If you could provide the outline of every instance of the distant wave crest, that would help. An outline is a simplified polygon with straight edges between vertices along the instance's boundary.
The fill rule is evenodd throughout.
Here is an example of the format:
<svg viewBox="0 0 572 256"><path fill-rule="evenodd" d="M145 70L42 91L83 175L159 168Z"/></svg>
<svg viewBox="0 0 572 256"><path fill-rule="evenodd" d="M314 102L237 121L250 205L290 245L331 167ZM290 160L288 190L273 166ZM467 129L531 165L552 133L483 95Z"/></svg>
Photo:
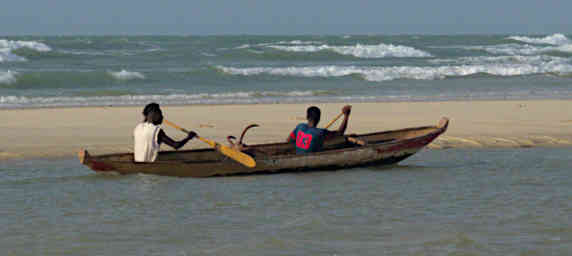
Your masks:
<svg viewBox="0 0 572 256"><path fill-rule="evenodd" d="M369 67L347 66L321 66L299 67L262 67L240 68L218 66L217 68L228 74L248 76L266 74L271 75L304 77L339 77L353 75L358 75L369 81L373 81L377 82L401 79L430 80L439 79L443 79L447 77L458 77L472 75L481 73L498 76L512 76L538 74L559 74L563 75L572 73L572 65L556 61L545 63L541 65L521 64L505 64L471 65L448 66L432 67L399 66L387 67Z"/></svg>
<svg viewBox="0 0 572 256"><path fill-rule="evenodd" d="M466 65L473 65L496 64L520 64L543 65L549 62L555 61L563 63L566 63L567 59L562 57L551 56L545 55L529 56L523 55L509 55L507 56L481 56L463 57L444 59L435 59L429 60L430 63L439 64L443 64L448 63Z"/></svg>
<svg viewBox="0 0 572 256"><path fill-rule="evenodd" d="M469 46L463 48L470 50L480 50L488 52L494 54L519 55L532 55L543 54L551 52L555 52L572 53L572 44L567 44L555 46L538 46L530 45L508 44L501 44L503 45L483 46Z"/></svg>
<svg viewBox="0 0 572 256"><path fill-rule="evenodd" d="M11 84L16 83L17 80L16 75L18 74L17 72L7 71L0 71L0 84Z"/></svg>
<svg viewBox="0 0 572 256"><path fill-rule="evenodd" d="M367 45L358 44L353 46L332 46L324 44L319 46L311 45L292 45L288 46L282 45L269 45L268 47L284 51L295 52L316 52L328 50L344 55L349 55L360 58L373 58L396 57L431 57L431 55L427 52L406 46L389 44Z"/></svg>
<svg viewBox="0 0 572 256"><path fill-rule="evenodd" d="M22 48L27 48L35 51L42 52L46 52L51 51L50 47L40 42L32 41L14 41L10 40L0 39L0 62L19 61L26 61L26 59L13 53L13 51Z"/></svg>
<svg viewBox="0 0 572 256"><path fill-rule="evenodd" d="M118 80L124 80L124 81L128 80L141 79L145 79L145 76L141 73L137 72L133 72L125 70L122 70L118 72L108 72L112 77Z"/></svg>
<svg viewBox="0 0 572 256"><path fill-rule="evenodd" d="M254 47L265 47L275 45L304 45L319 44L322 42L316 41L310 41L296 40L292 40L290 41L280 41L272 43L260 43L252 45L250 44L244 44L234 48L235 49L244 49Z"/></svg>
<svg viewBox="0 0 572 256"><path fill-rule="evenodd" d="M543 44L560 45L571 44L572 42L565 35L559 33L540 38L529 37L523 36L512 36L508 38L510 39L527 43L536 44Z"/></svg>

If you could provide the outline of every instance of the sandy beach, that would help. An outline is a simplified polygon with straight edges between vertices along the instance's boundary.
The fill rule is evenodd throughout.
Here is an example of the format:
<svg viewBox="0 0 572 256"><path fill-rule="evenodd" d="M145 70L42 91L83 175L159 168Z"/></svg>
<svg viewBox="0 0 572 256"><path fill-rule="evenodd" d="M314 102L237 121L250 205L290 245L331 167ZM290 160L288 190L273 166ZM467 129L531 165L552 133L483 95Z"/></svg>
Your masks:
<svg viewBox="0 0 572 256"><path fill-rule="evenodd" d="M428 125L435 125L442 116L450 117L451 123L448 131L428 147L433 149L448 148L513 147L547 147L572 145L572 100L530 100L526 101L473 101L370 103L352 103L353 108L347 133L361 133ZM0 125L0 159L51 157L73 157L80 148L85 148L94 154L124 152L132 152L132 131L135 125L142 120L141 107L97 107L20 109L0 110L0 117L3 121ZM163 106L166 119L195 131L204 137L224 142L227 135L238 135L246 125L254 123L261 125L249 131L245 140L248 144L282 141L296 124L302 122L305 115L305 110L310 104L253 104L249 105L209 105ZM322 126L337 115L344 104L330 103L317 105L322 109ZM169 127L164 127L167 134L177 139L184 137L181 133ZM206 145L198 141L191 141L185 148L202 148ZM168 150L168 146L162 146L162 150Z"/></svg>

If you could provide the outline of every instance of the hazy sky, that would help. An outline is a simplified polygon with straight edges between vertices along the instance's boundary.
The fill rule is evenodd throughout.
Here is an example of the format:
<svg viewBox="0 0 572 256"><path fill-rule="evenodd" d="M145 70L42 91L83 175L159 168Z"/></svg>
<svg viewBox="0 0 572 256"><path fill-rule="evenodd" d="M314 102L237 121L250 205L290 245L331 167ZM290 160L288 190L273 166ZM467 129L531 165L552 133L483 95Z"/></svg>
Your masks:
<svg viewBox="0 0 572 256"><path fill-rule="evenodd" d="M30 35L105 34L322 34L359 34L370 33L383 34L406 33L456 34L463 33L522 33L545 34L558 32L565 33L572 33L572 0L416 0L378 1L368 0L204 0L199 1L185 0L42 0L17 0L3 2L0 9L0 35Z"/></svg>

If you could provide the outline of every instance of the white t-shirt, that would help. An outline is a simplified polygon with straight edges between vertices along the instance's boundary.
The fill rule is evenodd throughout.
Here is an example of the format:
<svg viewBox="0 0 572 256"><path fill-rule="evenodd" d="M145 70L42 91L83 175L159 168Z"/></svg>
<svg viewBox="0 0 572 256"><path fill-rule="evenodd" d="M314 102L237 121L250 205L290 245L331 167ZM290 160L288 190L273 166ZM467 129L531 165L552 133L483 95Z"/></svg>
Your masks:
<svg viewBox="0 0 572 256"><path fill-rule="evenodd" d="M134 162L153 162L156 160L159 150L160 146L158 142L158 136L161 126L146 122L144 122L137 125L134 130Z"/></svg>

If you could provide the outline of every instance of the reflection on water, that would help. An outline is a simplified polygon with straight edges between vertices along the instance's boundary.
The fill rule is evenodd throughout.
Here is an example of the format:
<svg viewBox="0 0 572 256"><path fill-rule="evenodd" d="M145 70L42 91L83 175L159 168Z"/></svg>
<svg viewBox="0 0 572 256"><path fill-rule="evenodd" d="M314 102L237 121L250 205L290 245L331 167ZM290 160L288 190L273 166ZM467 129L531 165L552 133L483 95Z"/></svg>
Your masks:
<svg viewBox="0 0 572 256"><path fill-rule="evenodd" d="M566 255L572 254L572 209L571 148L529 148L531 149L445 150L423 151L397 166L384 166L333 171L211 178L203 179L164 177L149 175L110 176L93 173L73 159L57 160L11 161L0 163L0 246L7 255L301 255Z"/></svg>

